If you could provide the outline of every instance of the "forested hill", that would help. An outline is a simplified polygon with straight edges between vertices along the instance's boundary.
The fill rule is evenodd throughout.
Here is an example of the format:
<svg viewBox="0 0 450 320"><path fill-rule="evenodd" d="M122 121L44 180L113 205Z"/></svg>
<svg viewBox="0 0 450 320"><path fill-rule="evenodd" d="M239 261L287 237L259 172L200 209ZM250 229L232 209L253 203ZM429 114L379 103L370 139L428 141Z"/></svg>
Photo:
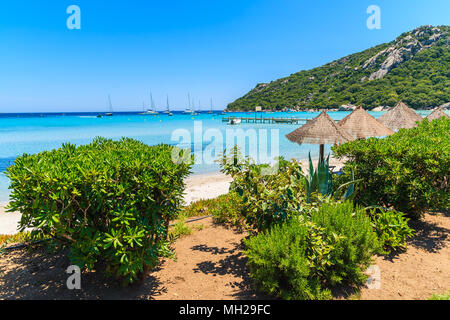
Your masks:
<svg viewBox="0 0 450 320"><path fill-rule="evenodd" d="M280 110L286 108L300 109L311 108L337 108L342 105L353 104L370 108L378 106L392 106L401 100L416 109L444 104L450 101L450 75L449 26L423 26L405 33L390 43L382 44L359 53L353 54L317 68L292 74L288 77L267 83L259 84L247 94L227 106L227 110L254 110L256 106L261 106L265 109Z"/></svg>

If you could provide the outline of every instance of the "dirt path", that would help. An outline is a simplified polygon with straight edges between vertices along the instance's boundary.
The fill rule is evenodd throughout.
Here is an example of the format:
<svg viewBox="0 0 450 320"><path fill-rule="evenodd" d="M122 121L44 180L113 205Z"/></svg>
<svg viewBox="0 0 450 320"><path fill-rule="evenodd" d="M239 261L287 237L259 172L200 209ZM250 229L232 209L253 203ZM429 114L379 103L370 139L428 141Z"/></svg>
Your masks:
<svg viewBox="0 0 450 320"><path fill-rule="evenodd" d="M203 229L179 240L173 245L177 256L177 261L167 260L156 270L152 272L142 285L136 285L123 289L116 282L106 279L96 271L84 273L82 277L82 291L69 291L65 285L68 275L64 272L69 263L66 253L51 255L42 250L28 252L25 250L15 251L0 257L0 299L184 299L261 299L268 298L253 292L245 264L246 260L242 253L241 241L245 235L212 223L211 219L195 222L203 225ZM360 299L427 299L435 293L443 293L450 289L450 237L450 217L427 215L423 221L416 223L417 237L410 242L407 252L393 257L384 258L380 257L376 258L376 264L381 268L381 289L362 289Z"/></svg>
<svg viewBox="0 0 450 320"><path fill-rule="evenodd" d="M409 243L407 252L391 257L377 257L376 264L380 268L381 276L381 286L379 290L375 289L363 289L361 292L361 299L380 300L396 300L400 299L417 300L428 299L435 293L442 294L446 293L450 288L450 217L446 217L442 215L426 215L423 221L415 223L413 227L417 230L417 236Z"/></svg>
<svg viewBox="0 0 450 320"><path fill-rule="evenodd" d="M211 218L190 225L203 225L203 229L176 241L174 248L177 255L177 261L167 260L156 270L151 273L141 286L135 285L128 288L122 288L115 282L105 278L97 272L90 272L82 274L82 291L69 291L65 285L68 276L64 271L70 264L65 252L55 256L48 254L43 250L28 252L24 250L15 251L0 257L0 299L163 299L167 300L174 299L253 299L257 297L251 289L242 249L241 241L245 235L222 226L214 225Z"/></svg>

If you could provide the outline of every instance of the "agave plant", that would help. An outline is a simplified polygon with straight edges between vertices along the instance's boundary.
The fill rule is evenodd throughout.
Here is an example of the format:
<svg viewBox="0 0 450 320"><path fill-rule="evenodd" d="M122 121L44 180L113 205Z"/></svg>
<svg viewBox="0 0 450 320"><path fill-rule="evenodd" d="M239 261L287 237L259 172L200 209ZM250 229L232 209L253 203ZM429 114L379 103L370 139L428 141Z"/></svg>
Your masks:
<svg viewBox="0 0 450 320"><path fill-rule="evenodd" d="M333 192L333 179L331 171L330 172L329 161L330 155L324 160L320 158L318 163L317 170L314 169L313 162L309 153L309 174L305 177L306 185L307 197L307 201L310 202L311 196L314 193L318 193L325 196L332 196ZM337 190L347 187L347 189L342 198L343 201L350 199L354 193L356 184L362 180L354 180L354 173L352 181L346 183L340 186Z"/></svg>
<svg viewBox="0 0 450 320"><path fill-rule="evenodd" d="M307 200L309 203L311 194L317 192L321 194L326 196L330 196L332 192L332 185L333 187L332 176L329 167L329 154L326 160L319 158L317 170L314 169L313 162L309 153L309 174L305 178L306 182Z"/></svg>

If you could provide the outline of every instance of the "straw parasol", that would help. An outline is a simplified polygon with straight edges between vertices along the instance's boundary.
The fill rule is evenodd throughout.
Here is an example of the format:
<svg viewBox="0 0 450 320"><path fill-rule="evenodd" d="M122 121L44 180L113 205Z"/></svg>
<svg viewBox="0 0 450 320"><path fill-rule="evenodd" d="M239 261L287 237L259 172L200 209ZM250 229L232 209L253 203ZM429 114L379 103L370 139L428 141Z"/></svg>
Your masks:
<svg viewBox="0 0 450 320"><path fill-rule="evenodd" d="M355 139L364 139L369 137L373 137L386 136L394 134L394 131L393 131L377 120L361 107L357 107L354 111L339 122L338 126L345 130L349 134Z"/></svg>
<svg viewBox="0 0 450 320"><path fill-rule="evenodd" d="M428 119L430 121L438 119L442 119L440 118L444 117L448 119L450 118L442 109L443 108L436 108L431 114L426 117L426 119Z"/></svg>
<svg viewBox="0 0 450 320"><path fill-rule="evenodd" d="M285 136L292 142L300 144L306 143L309 144L320 144L320 158L324 160L324 144L331 144L342 143L353 140L351 136L346 131L342 129L331 119L327 113L323 111L321 114L301 127Z"/></svg>
<svg viewBox="0 0 450 320"><path fill-rule="evenodd" d="M394 108L383 115L377 119L379 121L392 130L397 131L402 128L412 128L417 126L417 122L421 122L423 120L421 116L417 114L414 110L405 105L403 102L399 102Z"/></svg>

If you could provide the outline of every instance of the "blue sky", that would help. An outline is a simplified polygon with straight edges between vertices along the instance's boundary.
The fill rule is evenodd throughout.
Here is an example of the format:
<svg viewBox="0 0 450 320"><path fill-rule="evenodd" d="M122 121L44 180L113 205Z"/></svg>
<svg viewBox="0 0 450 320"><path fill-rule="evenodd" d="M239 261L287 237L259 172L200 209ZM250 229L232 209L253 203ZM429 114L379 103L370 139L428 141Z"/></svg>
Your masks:
<svg viewBox="0 0 450 320"><path fill-rule="evenodd" d="M313 1L293 0L234 0L218 1L188 0L155 1L129 0L125 1L67 0L17 0L5 2L0 11L0 112L103 111L107 108L107 94L111 95L116 110L137 110L144 100L148 105L150 89L159 108L164 106L167 93L175 109L184 109L187 105L187 95L189 91L197 106L199 99L206 110L212 97L217 108L222 108L247 92L260 82L267 82L301 70L313 68L347 55L393 39L404 32L425 24L440 25L449 24L450 0L398 0L392 1L370 0ZM377 4L381 9L381 30L369 30L366 25L368 5ZM74 4L81 8L81 30L68 30L66 7Z"/></svg>

